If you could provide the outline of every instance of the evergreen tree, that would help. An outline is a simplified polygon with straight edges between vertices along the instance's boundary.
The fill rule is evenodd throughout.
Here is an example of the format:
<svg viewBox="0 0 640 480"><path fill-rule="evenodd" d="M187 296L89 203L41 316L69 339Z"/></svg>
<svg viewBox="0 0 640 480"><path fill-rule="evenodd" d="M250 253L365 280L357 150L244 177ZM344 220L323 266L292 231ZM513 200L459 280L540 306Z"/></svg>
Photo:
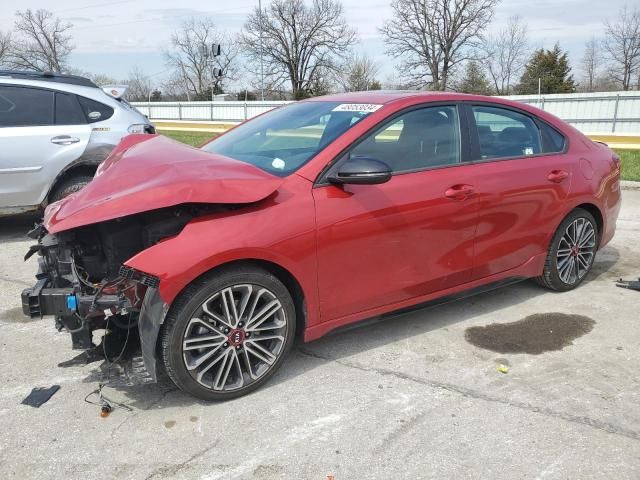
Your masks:
<svg viewBox="0 0 640 480"><path fill-rule="evenodd" d="M552 50L539 49L535 51L526 66L517 89L517 93L522 94L534 94L538 92L538 83L540 78L540 92L544 94L557 93L570 93L575 91L576 86L571 73L571 68L569 64L567 53L562 51L557 42Z"/></svg>
<svg viewBox="0 0 640 480"><path fill-rule="evenodd" d="M486 95L490 95L492 91L490 83L485 73L476 61L468 61L465 68L464 76L456 86L457 91L464 93Z"/></svg>

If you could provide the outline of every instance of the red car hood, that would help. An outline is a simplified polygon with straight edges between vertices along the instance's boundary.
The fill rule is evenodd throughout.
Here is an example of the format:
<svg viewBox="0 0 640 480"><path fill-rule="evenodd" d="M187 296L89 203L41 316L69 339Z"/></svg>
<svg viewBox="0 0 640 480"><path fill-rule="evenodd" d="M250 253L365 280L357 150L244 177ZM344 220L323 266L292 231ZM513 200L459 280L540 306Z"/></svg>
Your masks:
<svg viewBox="0 0 640 480"><path fill-rule="evenodd" d="M227 204L250 203L264 199L276 190L282 183L282 179L267 173L249 164L189 147L162 136L141 135L129 135L120 143L98 169L96 176L84 189L47 207L44 222L45 227L50 233L54 233L142 212L187 203L214 203Z"/></svg>

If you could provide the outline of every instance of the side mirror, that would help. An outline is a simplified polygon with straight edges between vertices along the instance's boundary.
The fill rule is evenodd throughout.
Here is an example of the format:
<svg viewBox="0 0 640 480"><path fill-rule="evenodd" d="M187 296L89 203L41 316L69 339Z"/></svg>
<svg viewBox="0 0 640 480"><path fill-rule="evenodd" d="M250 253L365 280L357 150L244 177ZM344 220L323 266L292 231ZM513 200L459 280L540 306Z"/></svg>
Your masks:
<svg viewBox="0 0 640 480"><path fill-rule="evenodd" d="M349 158L339 166L338 170L331 174L328 178L329 182L335 184L379 184L384 183L390 180L392 175L391 168L383 162L370 157L360 156L355 156Z"/></svg>

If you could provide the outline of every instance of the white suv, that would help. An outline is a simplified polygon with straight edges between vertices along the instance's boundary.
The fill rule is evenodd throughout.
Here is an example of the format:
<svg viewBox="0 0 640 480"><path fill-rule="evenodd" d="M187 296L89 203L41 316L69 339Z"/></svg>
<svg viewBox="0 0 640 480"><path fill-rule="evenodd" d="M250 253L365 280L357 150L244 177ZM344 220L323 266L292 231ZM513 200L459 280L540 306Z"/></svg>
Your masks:
<svg viewBox="0 0 640 480"><path fill-rule="evenodd" d="M87 78L49 73L0 70L0 215L35 210L78 190L91 181L97 167L125 135L132 133L155 133L154 127L144 115L120 97L125 90L120 87L106 87L102 90Z"/></svg>

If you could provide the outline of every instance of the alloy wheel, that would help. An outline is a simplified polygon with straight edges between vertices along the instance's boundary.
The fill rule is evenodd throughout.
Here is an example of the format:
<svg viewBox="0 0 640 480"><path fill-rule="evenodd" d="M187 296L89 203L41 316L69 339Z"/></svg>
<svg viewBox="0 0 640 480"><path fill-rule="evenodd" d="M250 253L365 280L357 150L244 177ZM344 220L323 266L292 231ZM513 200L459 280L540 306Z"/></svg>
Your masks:
<svg viewBox="0 0 640 480"><path fill-rule="evenodd" d="M262 286L251 284L238 284L220 290L210 297L196 310L186 326L182 340L182 350L184 363L190 375L201 385L214 391L228 391L237 390L247 387L259 379L271 369L284 349L287 332L287 320L284 308L275 294Z"/></svg>
<svg viewBox="0 0 640 480"><path fill-rule="evenodd" d="M557 271L561 281L568 285L572 285L578 282L587 274L591 267L595 257L596 237L596 231L593 224L587 219L580 217L569 224L560 240L557 250L556 257Z"/></svg>

